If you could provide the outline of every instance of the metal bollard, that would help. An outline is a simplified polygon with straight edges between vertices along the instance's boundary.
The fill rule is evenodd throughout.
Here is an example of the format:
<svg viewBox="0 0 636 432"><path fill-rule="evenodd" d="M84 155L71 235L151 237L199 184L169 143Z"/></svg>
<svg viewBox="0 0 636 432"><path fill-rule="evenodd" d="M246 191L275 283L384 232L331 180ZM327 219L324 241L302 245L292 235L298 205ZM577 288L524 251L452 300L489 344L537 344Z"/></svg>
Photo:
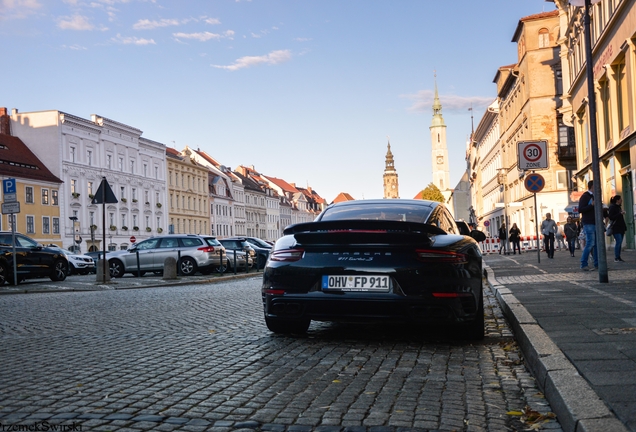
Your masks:
<svg viewBox="0 0 636 432"><path fill-rule="evenodd" d="M181 271L181 265L180 267L181 261L181 252L182 251L178 250L177 268L177 274L178 276L182 276Z"/></svg>
<svg viewBox="0 0 636 432"><path fill-rule="evenodd" d="M223 257L223 250L220 250L219 253L220 258L220 262L219 267L221 275L223 275L226 269L225 270L224 264L225 266L225 261Z"/></svg>
<svg viewBox="0 0 636 432"><path fill-rule="evenodd" d="M237 273L237 254L235 249L233 249L234 253L234 265L233 267L235 276Z"/></svg>
<svg viewBox="0 0 636 432"><path fill-rule="evenodd" d="M140 263L139 260L139 252L140 251L136 250L136 254L137 270L137 277L141 277Z"/></svg>

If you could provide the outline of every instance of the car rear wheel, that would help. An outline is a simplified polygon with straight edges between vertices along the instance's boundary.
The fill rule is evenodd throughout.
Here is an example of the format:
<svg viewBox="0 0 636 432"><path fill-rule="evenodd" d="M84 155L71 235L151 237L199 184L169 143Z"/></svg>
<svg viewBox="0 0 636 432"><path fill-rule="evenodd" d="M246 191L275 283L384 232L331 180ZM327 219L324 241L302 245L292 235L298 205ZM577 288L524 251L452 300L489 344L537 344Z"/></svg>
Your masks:
<svg viewBox="0 0 636 432"><path fill-rule="evenodd" d="M124 267L122 262L118 260L110 260L109 263L109 268L111 277L120 278L124 276Z"/></svg>
<svg viewBox="0 0 636 432"><path fill-rule="evenodd" d="M464 328L466 338L470 340L480 340L484 339L485 335L485 330L483 299L483 292L480 297L475 319L469 323L468 322Z"/></svg>
<svg viewBox="0 0 636 432"><path fill-rule="evenodd" d="M281 319L271 318L265 317L266 324L269 330L275 333L284 334L301 334L306 333L309 327L311 321L308 319Z"/></svg>
<svg viewBox="0 0 636 432"><path fill-rule="evenodd" d="M195 274L197 270L197 266L195 261L191 258L187 257L183 257L185 258L182 258L179 265L180 265L180 270L182 275L186 276L190 276Z"/></svg>
<svg viewBox="0 0 636 432"><path fill-rule="evenodd" d="M67 278L68 265L66 261L60 260L56 260L54 264L50 278L53 281L63 281Z"/></svg>
<svg viewBox="0 0 636 432"><path fill-rule="evenodd" d="M215 268L215 271L219 273L224 273L231 269L229 261L226 261L225 265L220 265Z"/></svg>
<svg viewBox="0 0 636 432"><path fill-rule="evenodd" d="M8 270L6 265L2 263L0 263L0 286L4 285L8 280Z"/></svg>

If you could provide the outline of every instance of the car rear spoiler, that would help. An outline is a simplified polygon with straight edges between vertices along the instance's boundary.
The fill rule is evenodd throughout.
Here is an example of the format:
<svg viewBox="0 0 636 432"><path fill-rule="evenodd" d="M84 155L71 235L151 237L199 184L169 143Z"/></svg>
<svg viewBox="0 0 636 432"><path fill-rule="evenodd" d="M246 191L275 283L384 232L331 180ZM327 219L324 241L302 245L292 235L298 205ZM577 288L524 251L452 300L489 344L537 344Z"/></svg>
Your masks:
<svg viewBox="0 0 636 432"><path fill-rule="evenodd" d="M315 233L344 232L359 233L363 232L376 233L382 232L393 233L430 234L442 235L447 234L443 229L431 224L425 224L414 222L391 221L385 220L340 220L336 221L327 221L303 223L291 225L284 229L284 234L287 235L303 233Z"/></svg>

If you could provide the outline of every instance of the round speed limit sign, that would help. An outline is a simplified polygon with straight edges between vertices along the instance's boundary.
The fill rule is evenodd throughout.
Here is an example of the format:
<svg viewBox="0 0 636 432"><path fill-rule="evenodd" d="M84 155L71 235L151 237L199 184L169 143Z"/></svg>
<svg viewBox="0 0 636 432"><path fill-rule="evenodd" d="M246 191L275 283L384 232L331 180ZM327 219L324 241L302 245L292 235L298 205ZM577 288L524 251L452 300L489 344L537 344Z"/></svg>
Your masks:
<svg viewBox="0 0 636 432"><path fill-rule="evenodd" d="M523 141L518 143L518 166L520 170L529 170L544 169L548 168L548 162L547 141Z"/></svg>

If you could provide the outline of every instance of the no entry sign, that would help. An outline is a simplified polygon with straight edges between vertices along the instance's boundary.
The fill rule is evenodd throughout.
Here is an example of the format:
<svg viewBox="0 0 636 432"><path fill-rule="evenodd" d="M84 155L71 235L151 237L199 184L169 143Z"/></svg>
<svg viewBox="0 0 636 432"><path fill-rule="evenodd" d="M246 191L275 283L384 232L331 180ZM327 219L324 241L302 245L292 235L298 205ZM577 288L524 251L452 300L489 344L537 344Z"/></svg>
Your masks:
<svg viewBox="0 0 636 432"><path fill-rule="evenodd" d="M548 168L548 164L547 141L522 141L518 143L518 168L521 170L531 170L544 169Z"/></svg>

